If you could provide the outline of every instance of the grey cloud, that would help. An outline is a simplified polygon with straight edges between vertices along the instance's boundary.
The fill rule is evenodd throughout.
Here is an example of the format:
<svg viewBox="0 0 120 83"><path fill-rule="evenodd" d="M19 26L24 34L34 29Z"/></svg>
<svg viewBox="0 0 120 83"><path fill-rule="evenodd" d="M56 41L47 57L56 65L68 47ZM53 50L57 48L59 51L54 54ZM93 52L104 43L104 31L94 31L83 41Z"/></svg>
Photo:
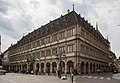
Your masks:
<svg viewBox="0 0 120 83"><path fill-rule="evenodd" d="M36 9L40 7L40 2L38 1L33 0L31 1L30 2L31 6L32 6Z"/></svg>
<svg viewBox="0 0 120 83"><path fill-rule="evenodd" d="M62 11L65 12L68 10L66 9L70 9L71 10L73 2L70 0L47 0L50 5L55 5L57 7L62 8Z"/></svg>
<svg viewBox="0 0 120 83"><path fill-rule="evenodd" d="M6 29L6 30L13 31L14 31L12 28L12 23L8 20L10 19L3 18L1 15L0 20L0 26Z"/></svg>
<svg viewBox="0 0 120 83"><path fill-rule="evenodd" d="M86 14L90 14L89 13L92 9L90 5L85 3L81 4L77 3L75 4L76 6L76 10L78 11L86 17L88 15Z"/></svg>
<svg viewBox="0 0 120 83"><path fill-rule="evenodd" d="M5 13L6 13L8 9L8 5L10 5L3 0L0 0L0 12Z"/></svg>
<svg viewBox="0 0 120 83"><path fill-rule="evenodd" d="M1 16L0 19L0 30L4 32L2 33L4 33L12 37L17 38L17 34L13 27L13 25L11 21L9 19L5 18L4 19L4 15L3 17L1 13L0 16Z"/></svg>
<svg viewBox="0 0 120 83"><path fill-rule="evenodd" d="M0 30L6 34L12 37L12 38L19 39L24 32L27 33L33 29L33 27L39 27L39 25L43 25L46 24L47 21L54 19L67 12L67 9L70 9L70 11L72 10L73 0L46 0L42 2L43 1L37 0L28 0L24 2L24 0L0 0L0 12L2 12L0 19ZM120 48L120 46L115 47L117 46L115 45L119 45L120 39L117 37L116 39L115 37L119 35L119 34L120 33L115 31L113 34L113 27L110 26L115 24L115 25L119 24L119 8L120 8L118 3L120 3L119 0L81 0L79 1L74 2L76 12L81 14L87 20L92 22L89 23L95 23L97 19L97 21L99 25L99 28L101 32L105 36L107 36L107 33L110 37L110 39L114 49L118 51ZM8 15L14 14L11 20L4 18L2 14L10 16ZM45 2L47 3L42 3Z"/></svg>
<svg viewBox="0 0 120 83"><path fill-rule="evenodd" d="M47 0L49 4L54 5L58 4L57 3L57 0Z"/></svg>

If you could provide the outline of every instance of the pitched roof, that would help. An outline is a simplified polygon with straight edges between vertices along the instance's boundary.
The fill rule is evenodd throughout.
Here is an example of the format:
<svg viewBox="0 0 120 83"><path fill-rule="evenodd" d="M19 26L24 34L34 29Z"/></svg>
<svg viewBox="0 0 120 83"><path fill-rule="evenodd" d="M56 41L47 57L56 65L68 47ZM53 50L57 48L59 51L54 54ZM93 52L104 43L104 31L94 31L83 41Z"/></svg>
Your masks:
<svg viewBox="0 0 120 83"><path fill-rule="evenodd" d="M80 24L80 27L81 25L84 29L85 28L91 33L96 36L96 38L99 36L103 38L104 39L105 39L101 34L99 31L95 30L95 28L93 28L93 26L89 23L88 22L88 21L83 18L85 17L81 17L79 13L78 15L75 11L72 11L68 13L56 19L52 21L51 21L43 26L42 26L30 33L25 36L21 37L23 38L21 39L16 43L18 44L12 45L15 47L19 45L20 46L30 42L38 39L39 38L45 37L46 36L50 34L58 31L62 29L67 28L76 24Z"/></svg>

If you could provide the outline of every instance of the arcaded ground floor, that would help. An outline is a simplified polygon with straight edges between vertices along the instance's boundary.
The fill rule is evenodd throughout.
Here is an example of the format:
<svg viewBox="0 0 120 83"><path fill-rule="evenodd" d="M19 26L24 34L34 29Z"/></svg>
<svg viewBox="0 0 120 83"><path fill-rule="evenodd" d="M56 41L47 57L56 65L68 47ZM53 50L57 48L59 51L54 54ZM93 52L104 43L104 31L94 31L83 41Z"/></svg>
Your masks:
<svg viewBox="0 0 120 83"><path fill-rule="evenodd" d="M55 76L57 72L59 69L62 73L63 74L69 74L73 72L75 74L88 74L103 73L112 71L112 67L109 65L108 64L108 63L97 61L85 59L80 59L79 62L76 63L76 59L75 58L71 58L67 60L57 61L59 60L53 60L55 59L51 60L35 61L24 62L11 64L9 66L9 71L14 72L30 73L39 74L49 74L47 75L55 74Z"/></svg>

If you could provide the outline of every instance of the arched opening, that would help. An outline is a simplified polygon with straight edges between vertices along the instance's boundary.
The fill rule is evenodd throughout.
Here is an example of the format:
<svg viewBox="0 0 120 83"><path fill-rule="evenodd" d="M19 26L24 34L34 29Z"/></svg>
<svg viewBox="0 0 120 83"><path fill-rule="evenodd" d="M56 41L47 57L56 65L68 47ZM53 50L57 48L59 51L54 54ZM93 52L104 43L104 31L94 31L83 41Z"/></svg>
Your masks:
<svg viewBox="0 0 120 83"><path fill-rule="evenodd" d="M22 72L25 73L26 73L27 69L27 64L23 64L22 67Z"/></svg>
<svg viewBox="0 0 120 83"><path fill-rule="evenodd" d="M44 74L44 63L41 63L41 74Z"/></svg>
<svg viewBox="0 0 120 83"><path fill-rule="evenodd" d="M36 66L36 75L38 75L39 71L39 63L37 63Z"/></svg>
<svg viewBox="0 0 120 83"><path fill-rule="evenodd" d="M63 75L65 70L65 65L64 61L60 61L59 66L60 71Z"/></svg>
<svg viewBox="0 0 120 83"><path fill-rule="evenodd" d="M33 68L33 64L32 62L29 66L30 70L30 73L33 74L34 73Z"/></svg>
<svg viewBox="0 0 120 83"><path fill-rule="evenodd" d="M56 62L53 62L52 65L52 73L56 73L57 66Z"/></svg>
<svg viewBox="0 0 120 83"><path fill-rule="evenodd" d="M50 73L50 64L51 63L47 62L46 67L46 74L47 72L49 76Z"/></svg>
<svg viewBox="0 0 120 83"><path fill-rule="evenodd" d="M74 67L74 62L70 60L70 61L67 62L67 73L69 74L73 71Z"/></svg>
<svg viewBox="0 0 120 83"><path fill-rule="evenodd" d="M92 63L90 63L90 72L92 75Z"/></svg>
<svg viewBox="0 0 120 83"><path fill-rule="evenodd" d="M84 74L84 62L82 60L81 65L81 74Z"/></svg>
<svg viewBox="0 0 120 83"><path fill-rule="evenodd" d="M88 74L89 66L88 62L86 62L86 74Z"/></svg>

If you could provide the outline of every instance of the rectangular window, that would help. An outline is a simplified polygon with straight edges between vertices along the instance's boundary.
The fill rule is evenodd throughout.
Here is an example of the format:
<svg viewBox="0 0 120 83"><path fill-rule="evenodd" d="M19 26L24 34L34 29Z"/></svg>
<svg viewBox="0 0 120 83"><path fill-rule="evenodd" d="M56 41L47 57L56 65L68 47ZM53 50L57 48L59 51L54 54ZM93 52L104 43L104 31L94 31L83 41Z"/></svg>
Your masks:
<svg viewBox="0 0 120 83"><path fill-rule="evenodd" d="M67 48L67 52L73 52L73 46L75 45L71 44L73 45L68 45Z"/></svg>
<svg viewBox="0 0 120 83"><path fill-rule="evenodd" d="M59 39L61 39L65 38L65 31L63 31L59 33Z"/></svg>
<svg viewBox="0 0 120 83"><path fill-rule="evenodd" d="M73 36L73 29L69 29L67 32L67 37L69 37Z"/></svg>
<svg viewBox="0 0 120 83"><path fill-rule="evenodd" d="M46 56L50 56L51 54L51 50L49 49L47 50L46 51Z"/></svg>
<svg viewBox="0 0 120 83"><path fill-rule="evenodd" d="M52 55L56 55L57 53L57 48L53 48L52 51Z"/></svg>
<svg viewBox="0 0 120 83"><path fill-rule="evenodd" d="M50 43L50 36L46 38L46 43Z"/></svg>
<svg viewBox="0 0 120 83"><path fill-rule="evenodd" d="M86 49L84 45L81 45L81 49L80 47L82 53L85 53L86 51Z"/></svg>
<svg viewBox="0 0 120 83"><path fill-rule="evenodd" d="M81 36L84 37L85 37L85 30L81 29Z"/></svg>
<svg viewBox="0 0 120 83"><path fill-rule="evenodd" d="M54 34L52 37L52 41L55 42L53 41L57 41L57 34Z"/></svg>
<svg viewBox="0 0 120 83"><path fill-rule="evenodd" d="M41 51L41 57L44 57L45 55L45 51Z"/></svg>
<svg viewBox="0 0 120 83"><path fill-rule="evenodd" d="M90 40L89 39L89 33L86 33L86 39Z"/></svg>
<svg viewBox="0 0 120 83"><path fill-rule="evenodd" d="M36 45L37 47L40 46L40 41L38 41L40 40L36 41Z"/></svg>
<svg viewBox="0 0 120 83"><path fill-rule="evenodd" d="M39 58L40 56L40 52L37 52L35 56L37 57L35 58Z"/></svg>
<svg viewBox="0 0 120 83"><path fill-rule="evenodd" d="M29 44L29 49L31 49L31 44Z"/></svg>
<svg viewBox="0 0 120 83"><path fill-rule="evenodd" d="M92 55L92 49L90 49L90 55Z"/></svg>
<svg viewBox="0 0 120 83"><path fill-rule="evenodd" d="M65 46L61 46L63 47L59 47L59 55L61 53L65 53Z"/></svg>
<svg viewBox="0 0 120 83"><path fill-rule="evenodd" d="M86 47L86 54L89 54L89 47Z"/></svg>
<svg viewBox="0 0 120 83"><path fill-rule="evenodd" d="M41 39L41 45L44 45L45 43L45 39L43 39L45 38Z"/></svg>
<svg viewBox="0 0 120 83"><path fill-rule="evenodd" d="M35 42L32 43L32 48L36 47L35 46Z"/></svg>

